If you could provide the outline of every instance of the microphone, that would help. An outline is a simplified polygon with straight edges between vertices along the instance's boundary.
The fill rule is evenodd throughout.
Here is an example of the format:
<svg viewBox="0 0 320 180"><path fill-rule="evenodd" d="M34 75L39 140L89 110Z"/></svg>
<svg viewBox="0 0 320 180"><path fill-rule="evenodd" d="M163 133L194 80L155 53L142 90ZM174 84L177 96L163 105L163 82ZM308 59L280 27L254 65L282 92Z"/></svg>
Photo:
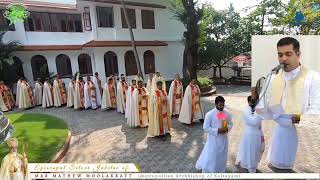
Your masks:
<svg viewBox="0 0 320 180"><path fill-rule="evenodd" d="M278 73L279 70L284 68L284 64L279 64L279 65L272 69L271 72L275 72Z"/></svg>

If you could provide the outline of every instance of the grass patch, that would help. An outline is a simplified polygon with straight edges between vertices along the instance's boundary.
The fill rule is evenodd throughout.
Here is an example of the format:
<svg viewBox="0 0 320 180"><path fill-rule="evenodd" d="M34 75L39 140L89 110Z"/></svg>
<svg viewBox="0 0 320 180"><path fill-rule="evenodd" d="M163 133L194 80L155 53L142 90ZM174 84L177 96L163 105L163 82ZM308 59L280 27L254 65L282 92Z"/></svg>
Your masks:
<svg viewBox="0 0 320 180"><path fill-rule="evenodd" d="M9 118L14 127L14 132L12 136L17 138L19 142L19 147L18 152L22 154L22 143L26 144L26 150L28 161L32 163L36 162L41 163L45 162L49 162L61 148L63 146L68 134L68 128L65 122L58 118L52 116L40 114L32 114L17 113L13 114L5 115L8 119ZM6 143L0 144L0 161L8 152L8 147Z"/></svg>

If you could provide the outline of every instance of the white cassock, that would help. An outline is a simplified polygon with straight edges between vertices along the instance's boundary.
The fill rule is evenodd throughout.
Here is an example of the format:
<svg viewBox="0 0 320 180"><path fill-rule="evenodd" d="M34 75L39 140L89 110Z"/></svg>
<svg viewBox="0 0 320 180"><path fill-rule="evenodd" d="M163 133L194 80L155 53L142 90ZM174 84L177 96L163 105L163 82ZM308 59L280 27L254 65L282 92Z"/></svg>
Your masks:
<svg viewBox="0 0 320 180"><path fill-rule="evenodd" d="M152 79L149 78L146 84L147 84L146 87L149 93L151 92L152 83Z"/></svg>
<svg viewBox="0 0 320 180"><path fill-rule="evenodd" d="M61 95L59 83L57 80L54 80L53 85L53 96L54 106L56 107L60 107L63 103L63 101Z"/></svg>
<svg viewBox="0 0 320 180"><path fill-rule="evenodd" d="M43 95L42 90L43 92L42 88L42 84L38 82L35 83L34 93L35 105L37 106L42 104L42 93Z"/></svg>
<svg viewBox="0 0 320 180"><path fill-rule="evenodd" d="M42 107L45 108L52 107L54 103L53 102L52 86L48 82L44 82L43 88Z"/></svg>
<svg viewBox="0 0 320 180"><path fill-rule="evenodd" d="M111 84L107 83L109 82L107 81L104 86L103 88L103 92L102 103L101 109L114 108L116 108L116 92L115 88L116 89L113 83ZM112 93L110 92L113 91Z"/></svg>
<svg viewBox="0 0 320 180"><path fill-rule="evenodd" d="M174 80L171 84L169 91L169 95L168 93L170 105L170 110L171 114L175 115L179 115L182 103L183 91L183 86L181 82L179 81Z"/></svg>
<svg viewBox="0 0 320 180"><path fill-rule="evenodd" d="M88 109L90 106L92 109L96 109L97 108L96 93L96 89L94 89L95 87L92 81L88 81L85 83L84 90L84 95L85 105L85 109Z"/></svg>
<svg viewBox="0 0 320 180"><path fill-rule="evenodd" d="M101 100L102 100L100 88L97 78L94 76L91 77L91 78L94 85L96 89L96 100L97 106L101 106L101 102L102 104Z"/></svg>
<svg viewBox="0 0 320 180"><path fill-rule="evenodd" d="M30 87L29 83L25 82L21 82L20 86L19 95L19 106L17 106L21 109L24 109L28 108L33 107L33 103L34 101L33 92L31 86Z"/></svg>
<svg viewBox="0 0 320 180"><path fill-rule="evenodd" d="M134 115L133 114L132 107L131 109L133 94L133 92L135 88L132 84L130 87L129 85L129 87L126 94L126 105L125 116L127 119L127 123L130 124L130 122L131 122Z"/></svg>
<svg viewBox="0 0 320 180"><path fill-rule="evenodd" d="M271 109L276 106L270 106L271 98L271 89L278 86L273 86L273 80L281 78L285 85L284 86L282 93L277 93L282 97L279 106L285 109L290 105L290 109L295 108L299 109L301 115L320 114L320 75L314 71L308 70L300 66L290 72L284 72L280 71L280 76L273 75L266 79L262 92L264 92L270 78L271 78L270 84L264 97L260 97L261 100L256 107L256 111L266 119L269 120L273 119L277 124L274 130L272 139L267 158L268 162L273 166L280 169L292 169L294 164L297 150L298 139L296 125L291 122L292 114L280 114ZM291 82L296 82L302 86L293 93L286 87L291 85ZM287 101L300 101L300 108L295 103L287 103ZM307 119L301 118L300 124ZM275 91L272 93L281 92L281 91ZM289 89L295 89L295 86ZM303 77L302 81L299 80ZM291 96L287 95L291 93Z"/></svg>
<svg viewBox="0 0 320 180"><path fill-rule="evenodd" d="M240 165L241 167L246 169L251 173L257 172L256 171L256 170L261 159L261 157L264 151L264 139L263 134L261 128L261 123L262 117L261 117L255 113L257 112L252 113L252 108L249 106L247 106L244 111L243 114L243 119L244 129L242 137L240 143L239 149L236 160L236 165Z"/></svg>
<svg viewBox="0 0 320 180"><path fill-rule="evenodd" d="M218 134L218 128L222 127L221 119L220 121L217 117L217 113L221 111L213 109L206 114L203 126L204 132L208 133L207 140L203 150L200 155L199 159L197 160L196 167L198 169L202 169L202 172L207 173L224 173L226 169L228 150L228 133L222 134ZM227 115L227 120L229 133L233 125L231 115L226 111L222 111L223 113Z"/></svg>
<svg viewBox="0 0 320 180"><path fill-rule="evenodd" d="M196 85L190 85L192 84L188 85L185 91L184 97L182 103L181 109L178 120L179 121L186 124L190 124L195 121L198 120L203 119L203 114L201 105L200 100L200 90L198 86Z"/></svg>
<svg viewBox="0 0 320 180"><path fill-rule="evenodd" d="M17 81L16 94L16 106L19 106L19 98L20 94L21 82L20 80Z"/></svg>
<svg viewBox="0 0 320 180"><path fill-rule="evenodd" d="M67 107L72 107L74 106L74 102L75 88L75 81L70 81L68 88L67 104Z"/></svg>
<svg viewBox="0 0 320 180"><path fill-rule="evenodd" d="M126 92L128 87L127 82L122 83L121 80L119 83L118 81L117 90L117 111L121 113L124 113L125 112L126 104Z"/></svg>

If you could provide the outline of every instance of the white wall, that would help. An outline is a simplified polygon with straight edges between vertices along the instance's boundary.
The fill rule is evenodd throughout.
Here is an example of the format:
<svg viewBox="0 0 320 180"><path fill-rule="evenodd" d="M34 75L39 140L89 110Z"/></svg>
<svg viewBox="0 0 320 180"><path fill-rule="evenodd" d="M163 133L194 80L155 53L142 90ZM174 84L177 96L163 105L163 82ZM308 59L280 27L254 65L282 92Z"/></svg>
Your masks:
<svg viewBox="0 0 320 180"><path fill-rule="evenodd" d="M265 76L270 72L272 68L278 65L277 49L276 45L278 41L282 38L288 36L276 35L265 35L263 36L253 36L252 39L252 86L255 86L257 81L261 77ZM320 36L313 36L309 35L307 36L290 36L297 39L300 43L300 49L302 53L300 62L307 67L320 73L320 50L319 52L320 44Z"/></svg>

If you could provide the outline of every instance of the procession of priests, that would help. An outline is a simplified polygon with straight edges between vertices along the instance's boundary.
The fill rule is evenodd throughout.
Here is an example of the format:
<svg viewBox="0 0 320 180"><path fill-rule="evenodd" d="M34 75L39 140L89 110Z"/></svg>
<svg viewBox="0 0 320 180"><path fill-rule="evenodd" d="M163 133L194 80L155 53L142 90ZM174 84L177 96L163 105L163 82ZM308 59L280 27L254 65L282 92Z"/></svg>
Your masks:
<svg viewBox="0 0 320 180"><path fill-rule="evenodd" d="M182 123L191 128L193 124L201 122L207 138L202 151L194 167L205 173L226 173L228 158L229 134L233 126L232 114L225 107L225 99L221 96L216 97L214 103L215 107L204 115L200 99L201 92L196 79L190 79L190 83L184 86L178 73L167 89L165 78L158 72L150 74L145 82L138 74L128 82L124 73L115 78L111 73L103 86L98 73L84 77L78 74L73 76L67 88L58 75L52 83L48 78L43 83L38 78L33 89L26 78L20 78L17 83L17 91L15 101L10 89L0 80L0 107L3 112L11 111L16 106L20 109L28 109L38 105L45 108L66 106L77 110L90 109L95 110L99 108L110 111L115 110L125 116L127 125L132 128L145 128L147 132L147 137L159 137L165 141L167 136L171 135L173 131L173 121ZM266 147L262 127L263 121L274 121L276 125L270 143L267 156L267 163L270 168L282 170L293 170L299 141L297 130L300 121L307 120L308 115L320 115L320 75L304 66L300 60L301 54L299 42L295 38L287 37L279 40L277 44L279 67L274 69L266 79L262 91L248 97L242 116L243 131L234 163L238 167L246 170L251 173L255 173Z"/></svg>

